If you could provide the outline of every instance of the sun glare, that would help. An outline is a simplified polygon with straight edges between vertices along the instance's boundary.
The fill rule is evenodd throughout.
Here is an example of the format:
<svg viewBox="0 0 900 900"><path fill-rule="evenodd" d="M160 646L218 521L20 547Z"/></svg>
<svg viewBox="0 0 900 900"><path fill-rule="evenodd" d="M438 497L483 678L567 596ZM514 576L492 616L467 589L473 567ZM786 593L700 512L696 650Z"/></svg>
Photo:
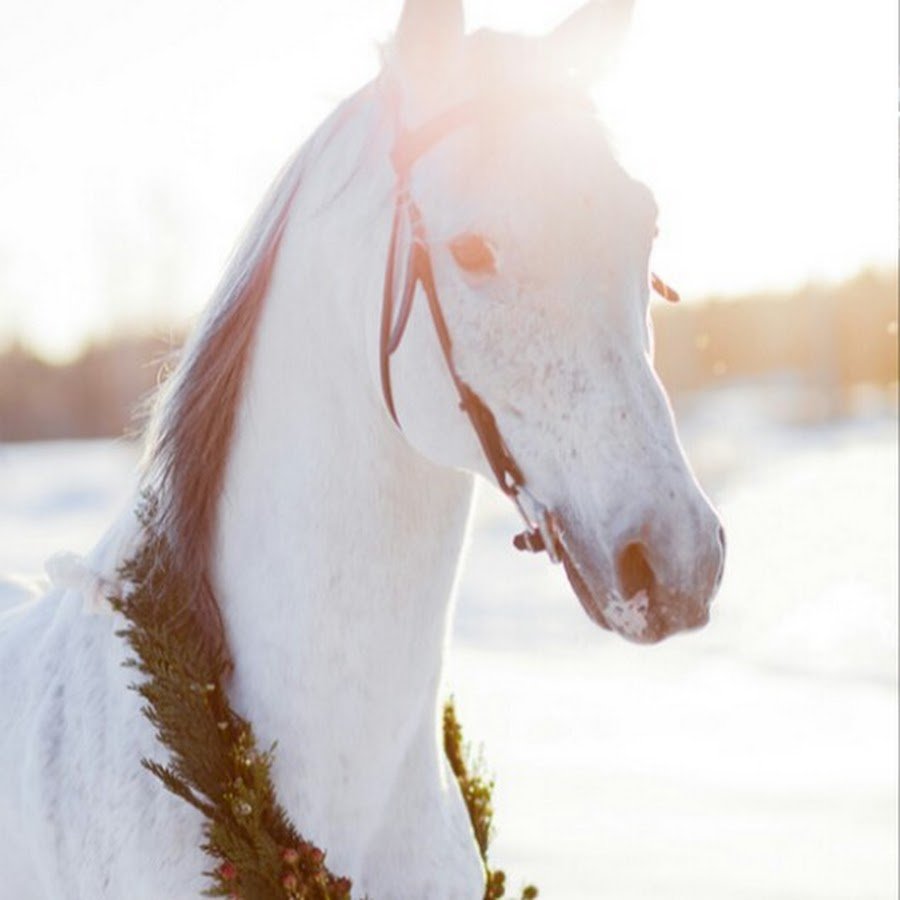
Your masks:
<svg viewBox="0 0 900 900"><path fill-rule="evenodd" d="M855 5L762 2L722 4L697 1L675 4L650 0L638 5L631 43L611 84L597 93L627 166L654 189L661 211L655 263L691 298L712 292L731 293L790 287L807 280L843 278L869 263L895 264L897 239L895 78L897 36L896 11L875 2Z"/></svg>
<svg viewBox="0 0 900 900"><path fill-rule="evenodd" d="M21 2L0 36L0 114L9 126L0 145L0 341L15 334L52 357L70 356L89 335L191 315L207 298L236 236L280 163L337 101L377 71L376 40L388 36L398 5L351 2L355 15L268 0L252 8L203 0L111 9L99 0L89 0L75 9L57 1L50 19ZM688 300L713 292L725 294L848 276L865 265L896 265L896 116L897 8L890 3L741 2L638 0L632 31L614 78L597 92L598 105L627 168L654 190L662 213L654 265ZM578 4L472 0L467 5L470 25L540 33Z"/></svg>

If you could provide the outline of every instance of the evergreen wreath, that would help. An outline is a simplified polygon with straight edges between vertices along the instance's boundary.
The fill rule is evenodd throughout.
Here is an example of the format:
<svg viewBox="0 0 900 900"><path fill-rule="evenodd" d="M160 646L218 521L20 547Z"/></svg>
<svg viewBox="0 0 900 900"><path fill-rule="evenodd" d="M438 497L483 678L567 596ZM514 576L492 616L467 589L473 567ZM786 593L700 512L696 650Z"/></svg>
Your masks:
<svg viewBox="0 0 900 900"><path fill-rule="evenodd" d="M352 883L328 870L325 852L301 836L276 798L270 772L276 746L260 751L250 723L231 709L225 688L229 667L225 649L209 650L197 638L191 620L190 587L181 576L165 534L155 527L157 503L149 492L137 513L146 537L137 553L120 568L122 590L109 601L128 623L120 632L135 655L125 663L139 671L144 679L132 686L146 702L143 711L169 753L168 765L144 758L141 764L160 780L167 789L197 809L204 816L202 849L215 861L215 867L204 873L211 882L204 895L239 900L350 900ZM445 705L443 715L444 749L464 798L486 874L485 900L505 898L505 872L490 869L487 856L492 830L492 783L469 765L452 699ZM523 889L522 900L533 900L539 892L532 885Z"/></svg>

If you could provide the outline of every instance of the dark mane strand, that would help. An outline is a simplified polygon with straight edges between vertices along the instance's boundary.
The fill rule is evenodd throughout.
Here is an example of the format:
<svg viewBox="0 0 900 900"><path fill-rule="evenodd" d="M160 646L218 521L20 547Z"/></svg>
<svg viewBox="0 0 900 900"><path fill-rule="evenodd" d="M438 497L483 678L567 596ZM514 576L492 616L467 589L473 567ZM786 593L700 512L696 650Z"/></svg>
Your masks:
<svg viewBox="0 0 900 900"><path fill-rule="evenodd" d="M209 568L215 536L215 518L244 381L259 320L291 206L300 182L300 159L295 159L287 168L237 254L219 290L219 299L187 349L180 365L163 386L151 430L144 482L157 499L154 527L166 536L181 583L189 585L190 608L184 610L185 625L196 629L208 652L224 653L225 643L221 614L213 590Z"/></svg>
<svg viewBox="0 0 900 900"><path fill-rule="evenodd" d="M255 220L238 249L204 319L187 346L181 360L159 392L149 430L142 487L154 498L153 528L172 550L162 563L178 570L172 574L186 588L182 625L199 635L203 648L214 656L228 658L223 622L214 591L211 569L216 535L216 516L244 382L253 351L254 340L287 221L307 168L321 156L370 93L366 87L339 107L325 126L288 163L270 191ZM361 159L355 158L338 194L357 173Z"/></svg>

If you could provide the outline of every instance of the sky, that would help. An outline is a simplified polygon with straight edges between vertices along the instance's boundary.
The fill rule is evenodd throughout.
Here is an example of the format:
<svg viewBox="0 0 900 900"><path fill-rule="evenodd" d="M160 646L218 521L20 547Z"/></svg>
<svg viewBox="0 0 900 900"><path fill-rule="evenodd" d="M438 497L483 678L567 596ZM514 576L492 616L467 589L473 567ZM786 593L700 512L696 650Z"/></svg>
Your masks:
<svg viewBox="0 0 900 900"><path fill-rule="evenodd" d="M193 316L210 296L232 245L279 165L339 101L378 71L378 44L388 38L399 14L400 0L335 0L328 4L278 0L4 0L0 51L0 343L16 336L50 359L66 359L88 341L124 328L156 327ZM866 265L897 265L897 5L893 0L823 3L816 0L638 0L632 30L614 77L596 95L625 167L652 186L662 213L653 267L686 298L783 288L849 276ZM468 0L468 26L537 33L550 29L579 4L570 0Z"/></svg>

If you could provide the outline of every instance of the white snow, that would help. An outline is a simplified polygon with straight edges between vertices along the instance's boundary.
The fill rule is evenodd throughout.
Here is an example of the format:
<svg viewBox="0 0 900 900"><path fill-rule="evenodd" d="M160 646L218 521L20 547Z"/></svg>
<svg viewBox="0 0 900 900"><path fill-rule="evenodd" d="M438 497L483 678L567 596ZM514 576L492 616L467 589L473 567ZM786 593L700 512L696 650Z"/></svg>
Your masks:
<svg viewBox="0 0 900 900"><path fill-rule="evenodd" d="M653 647L634 646L588 621L558 567L510 547L519 524L503 498L482 489L470 556L462 581L448 682L469 740L481 745L497 781L495 862L507 870L512 890L533 879L548 900L891 900L897 898L897 421L888 417L805 429L766 425L734 394L717 407L708 404L687 421L686 443L719 507L728 529L729 555L725 579L707 628ZM0 572L39 575L46 557L59 548L83 553L96 541L126 498L136 453L126 444L98 442L0 446Z"/></svg>

